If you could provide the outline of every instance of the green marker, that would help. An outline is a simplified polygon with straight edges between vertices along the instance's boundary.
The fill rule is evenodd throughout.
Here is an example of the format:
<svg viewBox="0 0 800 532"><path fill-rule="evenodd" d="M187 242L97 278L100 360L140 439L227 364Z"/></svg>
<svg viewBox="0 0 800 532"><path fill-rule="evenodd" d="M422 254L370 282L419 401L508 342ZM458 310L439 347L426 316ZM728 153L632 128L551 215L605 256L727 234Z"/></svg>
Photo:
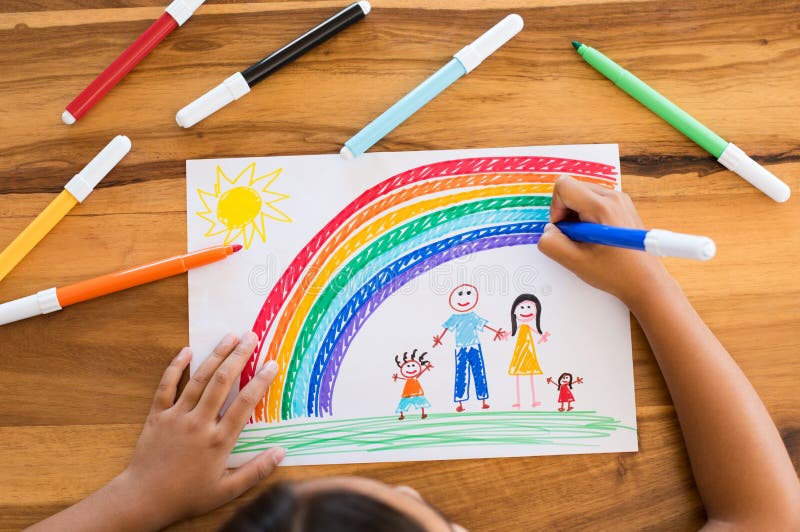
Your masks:
<svg viewBox="0 0 800 532"><path fill-rule="evenodd" d="M641 80L600 52L577 41L571 43L584 60L628 94L714 156L725 167L737 174L777 202L785 202L790 196L790 190L787 184L779 179L744 153L741 149L725 140L698 121Z"/></svg>

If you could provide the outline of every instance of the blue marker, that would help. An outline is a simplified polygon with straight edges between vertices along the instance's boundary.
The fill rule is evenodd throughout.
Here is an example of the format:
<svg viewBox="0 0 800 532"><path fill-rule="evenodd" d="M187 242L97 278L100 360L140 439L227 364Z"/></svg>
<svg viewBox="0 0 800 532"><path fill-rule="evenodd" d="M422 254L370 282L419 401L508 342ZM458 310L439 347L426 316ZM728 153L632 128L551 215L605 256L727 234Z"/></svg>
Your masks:
<svg viewBox="0 0 800 532"><path fill-rule="evenodd" d="M345 143L339 153L346 159L358 157L458 79L473 70L488 57L519 32L523 26L523 20L518 14L510 14L488 31L454 55L452 60L405 96Z"/></svg>
<svg viewBox="0 0 800 532"><path fill-rule="evenodd" d="M709 237L682 234L658 229L646 230L618 227L582 222L559 222L555 224L566 236L575 241L592 243L644 251L659 256L679 257L705 261L714 257L716 250L714 242Z"/></svg>

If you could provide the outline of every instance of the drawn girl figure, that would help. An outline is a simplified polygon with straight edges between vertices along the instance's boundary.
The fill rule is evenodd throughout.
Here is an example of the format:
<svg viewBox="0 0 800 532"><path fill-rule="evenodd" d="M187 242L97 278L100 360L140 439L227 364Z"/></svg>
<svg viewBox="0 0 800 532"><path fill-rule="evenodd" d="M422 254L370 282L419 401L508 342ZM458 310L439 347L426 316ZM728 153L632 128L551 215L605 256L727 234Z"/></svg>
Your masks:
<svg viewBox="0 0 800 532"><path fill-rule="evenodd" d="M417 359L417 351L416 349L409 355L406 351L401 362L399 355L395 357L395 361L400 370L400 375L393 373L393 379L396 383L397 379L406 380L396 412L400 414L398 419L402 421L405 417L404 413L408 411L412 408L417 409L421 409L421 419L428 418L424 408L431 406L428 400L425 398L423 389L418 380L421 375L433 368L433 365L425 359L427 352L422 353Z"/></svg>
<svg viewBox="0 0 800 532"><path fill-rule="evenodd" d="M516 401L511 407L519 409L521 404L520 395L520 376L528 376L530 382L531 396L531 406L535 408L543 404L536 400L534 385L534 375L542 375L542 371L537 358L534 340L534 332L530 324L535 322L535 330L540 336L539 344L546 342L550 333L542 333L541 324L541 303L537 297L531 294L521 294L514 301L511 307L511 335L517 337L508 371L509 375L515 376L516 386Z"/></svg>
<svg viewBox="0 0 800 532"><path fill-rule="evenodd" d="M549 384L553 384L559 391L558 401L560 405L558 409L559 413L565 410L564 403L568 404L566 410L570 411L574 409L570 404L575 401L572 391L573 384L582 384L584 380L580 377L577 377L573 382L573 374L564 371L558 378L557 382L550 377L548 377L546 382Z"/></svg>

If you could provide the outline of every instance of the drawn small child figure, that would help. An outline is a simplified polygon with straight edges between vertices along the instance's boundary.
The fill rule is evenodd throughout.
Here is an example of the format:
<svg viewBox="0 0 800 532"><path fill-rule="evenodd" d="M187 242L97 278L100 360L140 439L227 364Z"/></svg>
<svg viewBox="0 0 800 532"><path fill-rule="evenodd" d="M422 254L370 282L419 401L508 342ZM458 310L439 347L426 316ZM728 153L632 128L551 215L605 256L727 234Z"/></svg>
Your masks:
<svg viewBox="0 0 800 532"><path fill-rule="evenodd" d="M580 377L577 377L573 382L573 374L564 371L558 378L557 382L552 379L552 377L548 377L546 381L549 384L553 384L559 391L558 402L560 403L559 412L563 412L565 409L564 404L566 403L567 407L566 410L570 411L574 409L571 403L575 401L572 391L573 384L582 384L584 380Z"/></svg>
<svg viewBox="0 0 800 532"><path fill-rule="evenodd" d="M417 357L417 348L410 355L405 351L401 362L398 354L395 358L395 362L400 369L400 376L396 372L392 377L395 382L399 379L406 380L396 412L400 414L398 419L402 421L405 417L404 413L409 411L412 407L415 409L421 409L421 419L428 418L424 408L432 406L425 397L423 389L418 379L424 373L430 370L434 367L430 361L424 360L428 352L424 352Z"/></svg>

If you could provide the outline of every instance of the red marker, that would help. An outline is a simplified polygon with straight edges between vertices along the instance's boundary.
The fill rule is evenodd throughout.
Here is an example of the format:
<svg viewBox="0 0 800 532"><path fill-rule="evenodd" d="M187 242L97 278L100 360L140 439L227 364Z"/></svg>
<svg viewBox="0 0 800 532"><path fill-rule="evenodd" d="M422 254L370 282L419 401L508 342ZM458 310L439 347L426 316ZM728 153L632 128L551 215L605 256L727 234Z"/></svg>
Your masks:
<svg viewBox="0 0 800 532"><path fill-rule="evenodd" d="M62 115L62 121L69 126L74 123L84 115L115 86L166 37L174 30L186 22L205 0L174 0L166 9L165 13L158 19L143 33L110 65L68 105Z"/></svg>

